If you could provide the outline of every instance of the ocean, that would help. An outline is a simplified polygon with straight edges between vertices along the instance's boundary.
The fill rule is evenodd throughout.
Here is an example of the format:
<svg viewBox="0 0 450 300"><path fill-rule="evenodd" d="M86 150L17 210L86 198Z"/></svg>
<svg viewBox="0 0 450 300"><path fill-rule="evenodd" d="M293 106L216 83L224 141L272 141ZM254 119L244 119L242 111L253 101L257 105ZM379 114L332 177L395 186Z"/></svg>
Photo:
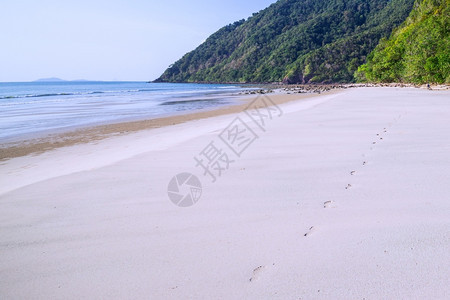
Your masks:
<svg viewBox="0 0 450 300"><path fill-rule="evenodd" d="M237 103L237 94L243 91L244 86L236 85L214 84L179 84L135 82L93 82L89 81L71 82L38 82L0 83L0 143L4 143L24 139L33 138L46 133L67 131L73 128L135 120L149 119L201 110L211 109L222 106Z"/></svg>

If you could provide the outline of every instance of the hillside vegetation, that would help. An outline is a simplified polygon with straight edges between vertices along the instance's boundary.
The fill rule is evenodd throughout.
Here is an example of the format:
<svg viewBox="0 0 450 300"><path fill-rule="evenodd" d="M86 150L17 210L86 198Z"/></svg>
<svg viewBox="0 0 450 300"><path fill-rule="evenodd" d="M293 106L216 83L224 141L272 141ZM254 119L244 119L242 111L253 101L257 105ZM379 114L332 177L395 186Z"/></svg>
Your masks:
<svg viewBox="0 0 450 300"><path fill-rule="evenodd" d="M188 53L168 68L156 82L262 82L313 83L349 82L354 80L354 74L360 65L366 62L367 55L372 52L382 38L390 35L393 29L400 25L410 14L414 0L280 0L246 20L239 21L224 27L212 35L194 51ZM363 71L372 70L369 63Z"/></svg>
<svg viewBox="0 0 450 300"><path fill-rule="evenodd" d="M383 82L439 83L450 83L450 54L449 23L450 17L449 4L450 0L424 0L415 2L414 7L406 21L394 31L389 39L382 39L380 43L368 57L367 63L361 66L355 76L360 81Z"/></svg>

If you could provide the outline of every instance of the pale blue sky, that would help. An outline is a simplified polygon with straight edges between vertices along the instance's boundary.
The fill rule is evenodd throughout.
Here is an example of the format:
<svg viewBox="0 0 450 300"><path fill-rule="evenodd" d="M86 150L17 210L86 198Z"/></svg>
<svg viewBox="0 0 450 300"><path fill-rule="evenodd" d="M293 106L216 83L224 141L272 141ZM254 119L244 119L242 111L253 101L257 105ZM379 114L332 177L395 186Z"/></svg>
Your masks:
<svg viewBox="0 0 450 300"><path fill-rule="evenodd" d="M238 20L245 18L275 2L275 0L249 0L245 1L231 0L166 0L162 1L146 0L0 0L0 81L27 81L49 77L57 77L69 80L79 79L100 80L152 80L159 76L168 66L187 52L194 49L211 34L223 26Z"/></svg>

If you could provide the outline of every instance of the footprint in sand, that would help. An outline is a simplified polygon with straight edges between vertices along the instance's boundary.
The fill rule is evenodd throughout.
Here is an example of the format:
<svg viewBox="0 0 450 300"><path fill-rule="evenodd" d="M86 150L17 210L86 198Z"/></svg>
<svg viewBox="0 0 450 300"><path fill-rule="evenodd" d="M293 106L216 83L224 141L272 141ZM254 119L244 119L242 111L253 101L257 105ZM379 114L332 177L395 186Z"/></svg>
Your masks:
<svg viewBox="0 0 450 300"><path fill-rule="evenodd" d="M324 208L335 208L334 202L332 201L328 201L324 202Z"/></svg>
<svg viewBox="0 0 450 300"><path fill-rule="evenodd" d="M315 230L315 228L313 225L311 228L310 226L309 232L305 233L304 236L307 237L311 235Z"/></svg>
<svg viewBox="0 0 450 300"><path fill-rule="evenodd" d="M248 280L251 282L253 282L259 279L260 275L264 269L266 267L264 266L260 266L258 267L253 270L253 274L251 278Z"/></svg>

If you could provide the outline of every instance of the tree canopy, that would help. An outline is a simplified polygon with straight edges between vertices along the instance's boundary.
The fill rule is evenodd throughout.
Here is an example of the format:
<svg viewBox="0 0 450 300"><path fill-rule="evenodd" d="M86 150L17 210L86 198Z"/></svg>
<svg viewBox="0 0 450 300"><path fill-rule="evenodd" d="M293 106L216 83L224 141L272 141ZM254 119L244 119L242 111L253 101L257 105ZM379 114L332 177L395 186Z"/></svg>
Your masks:
<svg viewBox="0 0 450 300"><path fill-rule="evenodd" d="M393 32L389 39L382 39L377 47L368 57L367 63L361 66L354 76L360 81L385 82L440 83L450 83L450 54L449 23L450 17L449 4L450 0L423 0L416 2L409 16L403 24Z"/></svg>

